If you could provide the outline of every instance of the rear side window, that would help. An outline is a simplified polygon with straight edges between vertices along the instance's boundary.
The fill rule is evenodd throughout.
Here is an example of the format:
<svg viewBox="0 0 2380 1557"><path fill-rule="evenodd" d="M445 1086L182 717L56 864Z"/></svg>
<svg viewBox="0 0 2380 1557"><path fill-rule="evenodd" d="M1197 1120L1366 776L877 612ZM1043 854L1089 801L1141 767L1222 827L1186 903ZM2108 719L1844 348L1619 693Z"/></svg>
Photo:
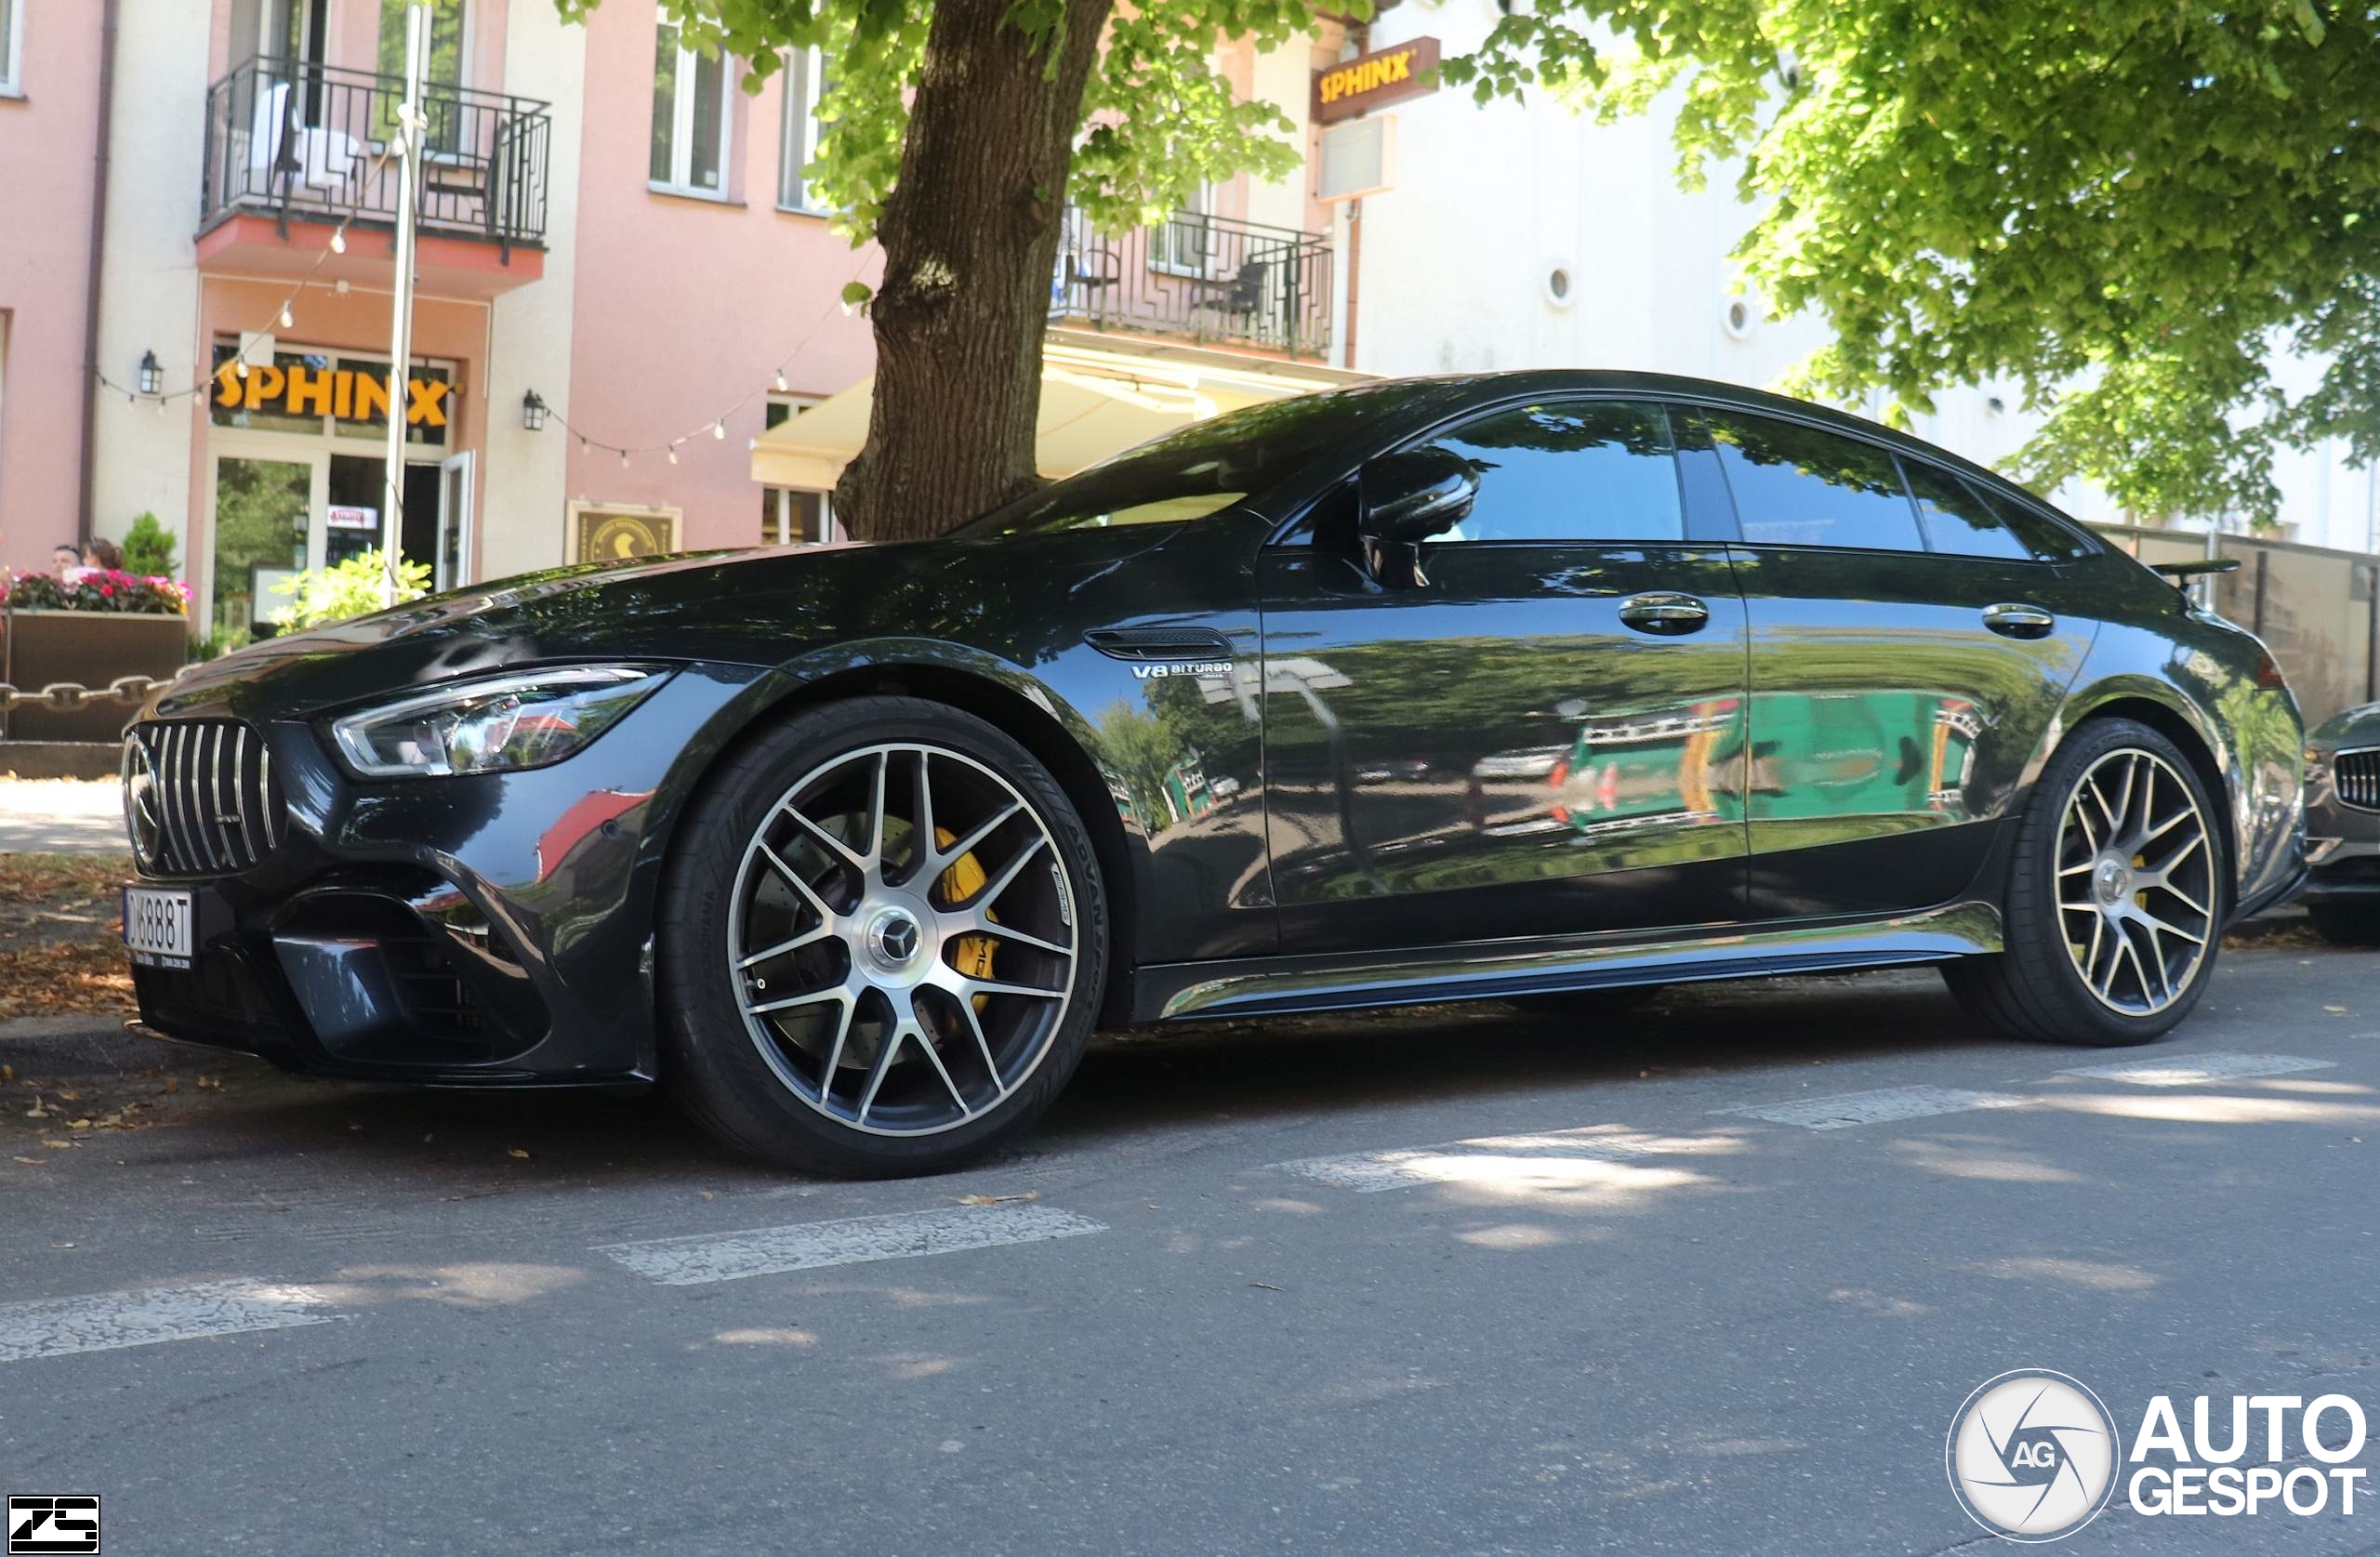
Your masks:
<svg viewBox="0 0 2380 1557"><path fill-rule="evenodd" d="M1784 420L1735 411L1712 411L1704 418L1731 489L1743 540L1755 545L1844 548L1918 552L1925 549L1915 512L1892 455L1875 445Z"/></svg>
<svg viewBox="0 0 2380 1557"><path fill-rule="evenodd" d="M1436 542L1659 542L1682 540L1686 530L1668 417L1659 405L1615 401L1580 401L1530 405L1490 413L1427 442L1469 462L1478 478L1479 493L1470 514Z"/></svg>
<svg viewBox="0 0 2380 1557"><path fill-rule="evenodd" d="M1912 460L1902 463L1929 543L1936 552L1966 557L2027 561L2037 560L2035 552L1981 495L1951 473Z"/></svg>

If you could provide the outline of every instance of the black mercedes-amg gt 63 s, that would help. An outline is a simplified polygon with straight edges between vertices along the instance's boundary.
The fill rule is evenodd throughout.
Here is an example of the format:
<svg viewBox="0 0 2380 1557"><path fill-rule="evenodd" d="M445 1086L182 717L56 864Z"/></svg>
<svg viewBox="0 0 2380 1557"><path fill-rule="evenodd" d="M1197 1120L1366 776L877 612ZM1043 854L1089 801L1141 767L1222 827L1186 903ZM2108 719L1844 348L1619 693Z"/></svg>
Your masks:
<svg viewBox="0 0 2380 1557"><path fill-rule="evenodd" d="M2012 1034L2088 1045L2142 1043L2178 1023L2204 991L2226 924L2294 890L2302 876L2301 720L2264 646L2017 487L1914 440L1815 407L1716 384L1634 374L1539 372L1381 383L1233 412L1113 458L928 543L719 553L525 575L254 647L189 673L140 712L126 743L126 806L139 868L125 915L145 1027L327 1075L484 1087L665 1083L726 1141L785 1166L857 1175L941 1169L1012 1138L1052 1102L1099 1025L1471 998L1543 998L1610 986L1933 963L1968 1008Z"/></svg>

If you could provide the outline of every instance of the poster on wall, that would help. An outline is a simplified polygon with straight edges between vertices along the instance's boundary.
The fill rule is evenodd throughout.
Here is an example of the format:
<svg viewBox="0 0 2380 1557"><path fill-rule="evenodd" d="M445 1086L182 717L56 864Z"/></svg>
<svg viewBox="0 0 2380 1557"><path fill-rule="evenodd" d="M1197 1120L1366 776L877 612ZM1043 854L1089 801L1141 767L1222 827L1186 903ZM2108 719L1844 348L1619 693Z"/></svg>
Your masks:
<svg viewBox="0 0 2380 1557"><path fill-rule="evenodd" d="M678 549L679 512L669 509L613 509L573 504L570 508L568 558L575 562L617 561L668 553Z"/></svg>

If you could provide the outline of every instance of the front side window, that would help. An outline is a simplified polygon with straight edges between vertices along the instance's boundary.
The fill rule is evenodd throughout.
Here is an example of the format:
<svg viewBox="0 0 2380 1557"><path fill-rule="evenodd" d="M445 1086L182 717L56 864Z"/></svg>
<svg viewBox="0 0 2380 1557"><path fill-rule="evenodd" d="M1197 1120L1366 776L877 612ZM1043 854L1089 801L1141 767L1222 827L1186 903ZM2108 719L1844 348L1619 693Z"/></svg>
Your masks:
<svg viewBox="0 0 2380 1557"><path fill-rule="evenodd" d="M683 46L680 27L666 20L657 24L649 179L655 189L725 199L730 99L727 88L727 60L715 53L699 52Z"/></svg>
<svg viewBox="0 0 2380 1557"><path fill-rule="evenodd" d="M817 115L830 85L819 49L793 50L786 64L778 204L787 210L823 212L826 209L823 198L808 180L805 170L817 159L826 127Z"/></svg>
<svg viewBox="0 0 2380 1557"><path fill-rule="evenodd" d="M1530 405L1494 412L1433 439L1425 445L1451 454L1471 467L1479 483L1470 514L1433 542L1675 542L1684 538L1685 527L1673 438L1666 414L1659 405L1615 401L1585 401Z"/></svg>
<svg viewBox="0 0 2380 1557"><path fill-rule="evenodd" d="M1756 545L1841 548L1920 552L1925 549L1915 512L1891 454L1876 445L1782 419L1733 411L1712 411L1704 416L1733 496L1744 542Z"/></svg>

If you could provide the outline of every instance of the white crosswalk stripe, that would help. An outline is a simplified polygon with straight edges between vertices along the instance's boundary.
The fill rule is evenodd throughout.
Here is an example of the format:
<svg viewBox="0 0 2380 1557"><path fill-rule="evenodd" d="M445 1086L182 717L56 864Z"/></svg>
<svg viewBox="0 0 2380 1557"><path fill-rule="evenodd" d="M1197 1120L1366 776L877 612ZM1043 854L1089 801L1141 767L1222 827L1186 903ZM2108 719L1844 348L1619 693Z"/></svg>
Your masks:
<svg viewBox="0 0 2380 1557"><path fill-rule="evenodd" d="M2023 1107L2034 1101L2022 1096L1954 1088L1918 1085L1714 1110L1713 1114L1740 1115L1817 1130L1826 1130L1906 1120L1975 1110Z"/></svg>
<svg viewBox="0 0 2380 1557"><path fill-rule="evenodd" d="M2089 1077L2142 1086L2165 1088L2201 1085L2219 1081L2264 1077L2334 1067L2335 1062L2287 1055L2216 1052L2064 1069L2060 1075Z"/></svg>
<svg viewBox="0 0 2380 1557"><path fill-rule="evenodd" d="M326 1323L346 1316L327 1312L331 1298L312 1287L248 1280L231 1280L178 1287L159 1287L73 1298L0 1304L0 1363Z"/></svg>
<svg viewBox="0 0 2380 1557"><path fill-rule="evenodd" d="M1030 1203L977 1207L957 1207L748 1230L726 1234L702 1234L599 1247L592 1250L660 1285L694 1285L824 1267L924 1256L1103 1233L1105 1224L1072 1213Z"/></svg>
<svg viewBox="0 0 2380 1557"><path fill-rule="evenodd" d="M1664 1157L1723 1155L1740 1149L1732 1135L1659 1136L1606 1126L1514 1135L1474 1138L1425 1146L1294 1160L1272 1165L1272 1170L1298 1175L1358 1193L1374 1193L1419 1184L1540 1180L1563 1173L1567 1162L1574 1178L1581 1168L1603 1168Z"/></svg>

